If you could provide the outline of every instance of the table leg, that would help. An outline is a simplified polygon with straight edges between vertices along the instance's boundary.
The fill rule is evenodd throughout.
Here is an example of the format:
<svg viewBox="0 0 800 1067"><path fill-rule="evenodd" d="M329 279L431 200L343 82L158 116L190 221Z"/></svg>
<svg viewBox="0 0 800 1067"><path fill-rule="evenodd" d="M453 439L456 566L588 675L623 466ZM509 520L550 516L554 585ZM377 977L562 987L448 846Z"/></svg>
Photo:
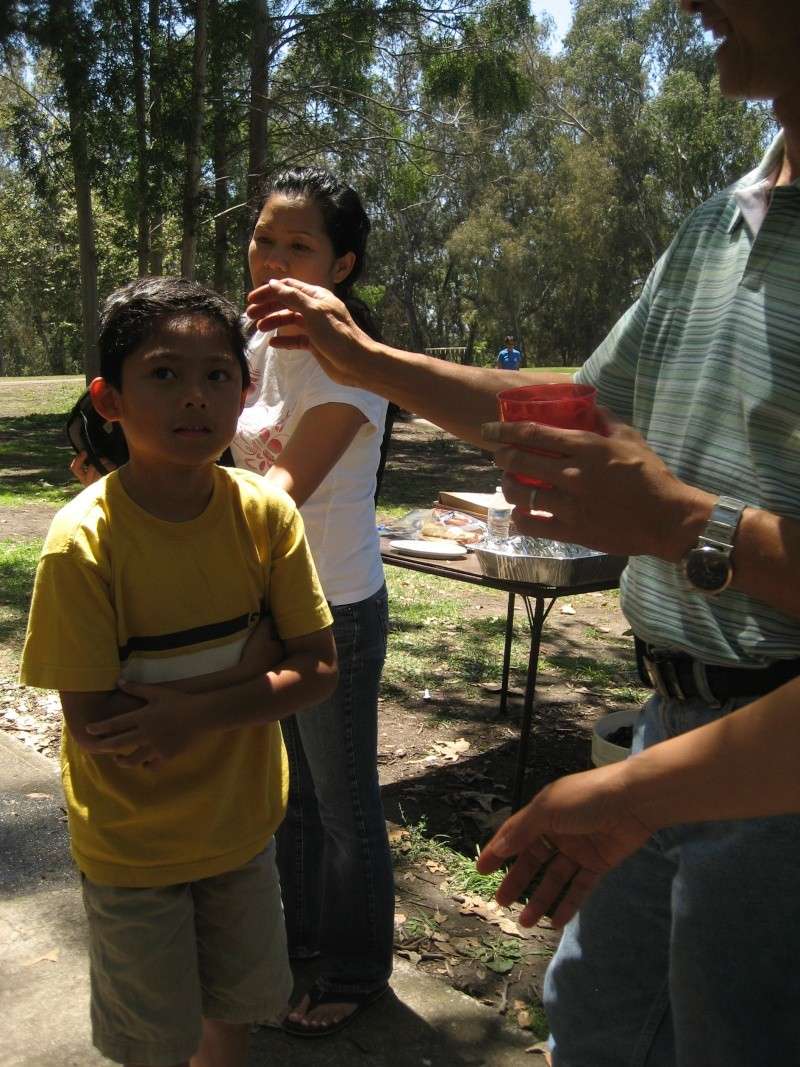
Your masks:
<svg viewBox="0 0 800 1067"><path fill-rule="evenodd" d="M531 633L528 670L518 751L517 765L512 800L512 812L517 811L522 805L522 799L533 708L534 704L541 636L545 617L544 600L536 596L533 616L527 603Z"/></svg>
<svg viewBox="0 0 800 1067"><path fill-rule="evenodd" d="M513 631L515 607L515 596L514 592L509 592L508 597L504 652L502 674L500 703L498 715L502 718L506 713L510 667L510 662L513 640Z"/></svg>

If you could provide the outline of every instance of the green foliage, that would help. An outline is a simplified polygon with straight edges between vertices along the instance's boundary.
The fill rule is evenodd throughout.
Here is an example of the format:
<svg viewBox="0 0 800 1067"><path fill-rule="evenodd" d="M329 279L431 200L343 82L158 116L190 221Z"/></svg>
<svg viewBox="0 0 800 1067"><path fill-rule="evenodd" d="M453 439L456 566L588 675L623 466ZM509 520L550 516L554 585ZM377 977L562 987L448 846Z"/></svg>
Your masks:
<svg viewBox="0 0 800 1067"><path fill-rule="evenodd" d="M503 870L487 875L480 875L475 868L474 859L466 856L451 847L446 837L429 835L426 821L423 817L416 823L409 823L402 832L396 835L392 843L395 865L400 867L405 863L429 860L439 864L446 872L451 891L472 893L488 901L493 898L505 874ZM501 947L487 942L488 956L493 955L493 949ZM412 932L413 927L407 931Z"/></svg>
<svg viewBox="0 0 800 1067"><path fill-rule="evenodd" d="M423 7L414 0L268 0L267 95L249 106L253 0L214 0L211 7L196 275L239 301L248 287L245 258L249 226L250 142L255 114L265 115L264 164L268 170L314 161L336 169L360 190L373 220L368 273L361 288L392 342L417 349L460 346L466 362L491 364L506 332L520 337L528 365L580 365L631 301L687 211L752 165L775 127L766 108L721 99L711 48L696 22L682 16L673 0L575 0L573 26L558 56L547 51L544 30L530 14L527 0L473 0L457 6L438 0ZM137 240L143 206L149 247L147 270L177 273L180 267L185 150L190 118L193 41L192 8L177 0L84 0L58 4L22 0L0 43L0 374L68 373L80 369L83 357L77 218L64 79L78 68L86 74L78 86L88 135L99 299L138 271ZM136 126L137 62L142 68L146 130Z"/></svg>
<svg viewBox="0 0 800 1067"><path fill-rule="evenodd" d="M513 43L531 22L528 6L520 0L490 0L479 14L465 19L462 27L463 47L457 50L433 53L423 69L427 94L434 100L454 100L463 96L476 116L497 118L517 115L530 101L530 87L523 74Z"/></svg>

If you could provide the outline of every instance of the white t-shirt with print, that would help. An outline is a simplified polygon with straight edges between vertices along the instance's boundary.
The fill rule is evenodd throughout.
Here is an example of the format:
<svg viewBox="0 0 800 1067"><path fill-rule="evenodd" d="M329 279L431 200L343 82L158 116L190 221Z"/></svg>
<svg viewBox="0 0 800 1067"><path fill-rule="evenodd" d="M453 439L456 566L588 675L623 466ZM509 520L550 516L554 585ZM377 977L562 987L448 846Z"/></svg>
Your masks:
<svg viewBox="0 0 800 1067"><path fill-rule="evenodd" d="M359 602L381 589L384 578L374 511L375 484L387 407L387 401L365 390L338 385L328 377L310 352L270 349L267 334L258 331L252 336L247 350L253 382L231 448L237 466L263 474L274 464L306 411L327 403L348 404L358 409L366 418L347 450L300 509L323 589L329 602L337 606Z"/></svg>

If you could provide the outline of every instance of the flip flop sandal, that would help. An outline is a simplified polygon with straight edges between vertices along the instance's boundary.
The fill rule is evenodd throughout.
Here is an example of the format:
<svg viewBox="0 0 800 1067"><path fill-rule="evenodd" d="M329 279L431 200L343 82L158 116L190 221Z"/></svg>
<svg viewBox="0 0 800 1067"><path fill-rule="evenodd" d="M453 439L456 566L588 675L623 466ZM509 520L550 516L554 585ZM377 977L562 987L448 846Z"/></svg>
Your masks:
<svg viewBox="0 0 800 1067"><path fill-rule="evenodd" d="M282 1023L282 1030L287 1033L304 1038L315 1038L326 1037L340 1031L352 1023L364 1010L384 996L390 990L388 985L376 990L364 993L322 990L316 982L308 991L309 1002L307 1013L322 1005L334 1003L351 1003L357 1005L345 1018L326 1026L314 1027L287 1019Z"/></svg>

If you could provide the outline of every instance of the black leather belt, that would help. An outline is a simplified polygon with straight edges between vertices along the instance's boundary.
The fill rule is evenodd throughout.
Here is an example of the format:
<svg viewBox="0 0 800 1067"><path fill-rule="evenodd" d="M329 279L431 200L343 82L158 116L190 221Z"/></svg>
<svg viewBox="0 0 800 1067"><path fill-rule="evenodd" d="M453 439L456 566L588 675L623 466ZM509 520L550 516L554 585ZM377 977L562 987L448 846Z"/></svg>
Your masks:
<svg viewBox="0 0 800 1067"><path fill-rule="evenodd" d="M765 695L800 674L800 659L778 660L764 668L742 668L708 665L686 654L668 650L660 650L635 637L637 663L642 681L653 688L664 698L683 701L701 698L713 706L718 706L730 698Z"/></svg>

